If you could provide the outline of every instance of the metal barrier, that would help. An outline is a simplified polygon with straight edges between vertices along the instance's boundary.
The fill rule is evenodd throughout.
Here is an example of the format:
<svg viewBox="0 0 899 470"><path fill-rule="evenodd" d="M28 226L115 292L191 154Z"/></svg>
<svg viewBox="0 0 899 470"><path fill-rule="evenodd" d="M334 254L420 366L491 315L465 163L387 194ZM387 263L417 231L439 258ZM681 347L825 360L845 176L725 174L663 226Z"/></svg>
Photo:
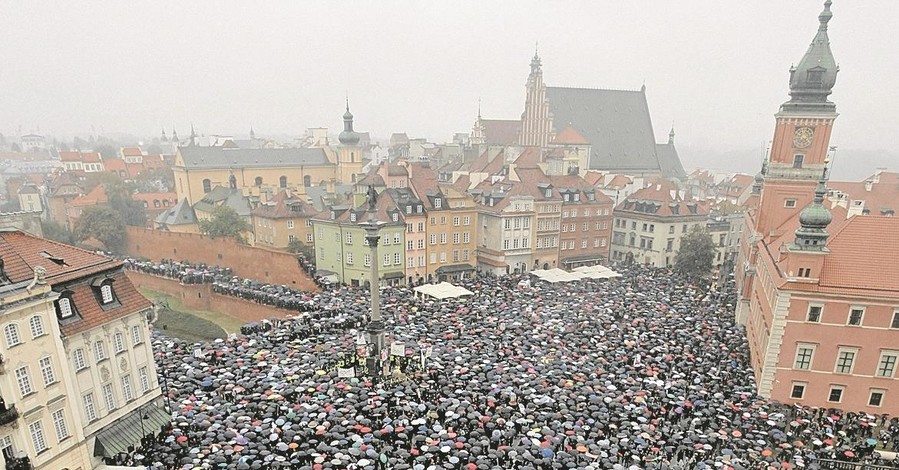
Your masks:
<svg viewBox="0 0 899 470"><path fill-rule="evenodd" d="M869 464L865 463L840 461L825 459L817 459L816 462L821 470L894 470L898 467Z"/></svg>

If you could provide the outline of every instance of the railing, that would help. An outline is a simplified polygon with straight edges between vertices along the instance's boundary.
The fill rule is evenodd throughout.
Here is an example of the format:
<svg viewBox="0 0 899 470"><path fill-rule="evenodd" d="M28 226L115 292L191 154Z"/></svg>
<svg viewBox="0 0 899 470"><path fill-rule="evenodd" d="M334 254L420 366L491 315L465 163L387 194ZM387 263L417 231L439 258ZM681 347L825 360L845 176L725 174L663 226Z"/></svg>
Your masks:
<svg viewBox="0 0 899 470"><path fill-rule="evenodd" d="M16 409L15 405L11 405L11 406L0 409L0 427L11 423L17 420L19 416L18 410Z"/></svg>
<svg viewBox="0 0 899 470"><path fill-rule="evenodd" d="M821 470L895 470L897 467L870 464L858 462L851 462L822 459L817 459L816 462Z"/></svg>

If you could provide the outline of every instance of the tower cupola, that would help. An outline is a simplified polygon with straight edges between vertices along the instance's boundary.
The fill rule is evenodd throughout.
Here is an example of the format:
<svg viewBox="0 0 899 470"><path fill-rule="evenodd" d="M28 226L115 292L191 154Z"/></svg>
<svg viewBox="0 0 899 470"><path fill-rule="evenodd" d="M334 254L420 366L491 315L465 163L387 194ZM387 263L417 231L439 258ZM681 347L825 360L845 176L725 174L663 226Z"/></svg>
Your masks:
<svg viewBox="0 0 899 470"><path fill-rule="evenodd" d="M348 100L347 99L346 110L343 116L344 124L344 130L339 134L338 139L341 145L353 146L358 144L361 139L360 135L353 130L353 121L354 117L349 108Z"/></svg>
<svg viewBox="0 0 899 470"><path fill-rule="evenodd" d="M832 2L828 0L824 3L824 9L819 16L819 25L818 30L807 51L798 64L790 68L790 101L784 103L784 107L798 106L802 107L831 109L835 107L827 98L831 93L839 68L831 51L828 33L828 24L833 15L830 9Z"/></svg>
<svg viewBox="0 0 899 470"><path fill-rule="evenodd" d="M802 210L799 217L800 227L796 231L795 245L800 249L805 250L821 250L825 247L827 239L829 235L826 229L828 225L832 222L833 217L830 211L824 206L823 201L826 194L827 169L825 165L825 168L815 190L815 194L813 202Z"/></svg>

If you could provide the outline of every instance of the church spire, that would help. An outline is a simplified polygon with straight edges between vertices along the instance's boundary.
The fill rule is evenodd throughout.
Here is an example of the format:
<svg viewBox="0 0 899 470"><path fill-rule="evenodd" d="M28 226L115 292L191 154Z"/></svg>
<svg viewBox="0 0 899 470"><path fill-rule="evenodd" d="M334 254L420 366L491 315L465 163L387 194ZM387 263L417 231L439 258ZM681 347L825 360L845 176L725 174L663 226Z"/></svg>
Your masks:
<svg viewBox="0 0 899 470"><path fill-rule="evenodd" d="M191 122L191 132L189 138L189 145L191 146L195 146L196 144L196 138L197 136L193 125Z"/></svg>
<svg viewBox="0 0 899 470"><path fill-rule="evenodd" d="M538 54L538 43L535 43L535 53L531 61L530 65L531 69L531 73L534 74L542 73L541 67L542 63L540 58Z"/></svg>
<svg viewBox="0 0 899 470"><path fill-rule="evenodd" d="M344 124L344 130L339 134L338 139L341 145L357 145L361 138L358 133L355 132L353 128L353 123L354 117L349 108L348 97L346 103L346 110L343 116Z"/></svg>
<svg viewBox="0 0 899 470"><path fill-rule="evenodd" d="M161 141L164 142L168 142L168 139L165 131L163 126L161 134Z"/></svg>
<svg viewBox="0 0 899 470"><path fill-rule="evenodd" d="M830 9L832 1L826 0L824 4L824 10L818 15L819 23L818 30L807 51L798 64L790 68L790 101L784 104L784 108L795 107L800 107L808 109L831 109L835 107L827 98L831 93L839 70L831 50L828 34L828 24L834 15Z"/></svg>
<svg viewBox="0 0 899 470"><path fill-rule="evenodd" d="M673 124L671 128L668 137L669 135L668 143L669 145L673 145L674 144L675 132Z"/></svg>

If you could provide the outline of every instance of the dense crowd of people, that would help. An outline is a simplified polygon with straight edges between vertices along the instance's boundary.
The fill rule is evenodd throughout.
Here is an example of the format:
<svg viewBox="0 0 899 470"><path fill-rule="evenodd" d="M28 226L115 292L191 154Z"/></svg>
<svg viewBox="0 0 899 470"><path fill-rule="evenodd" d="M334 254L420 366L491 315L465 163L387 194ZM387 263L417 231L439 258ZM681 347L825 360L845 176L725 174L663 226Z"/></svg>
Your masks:
<svg viewBox="0 0 899 470"><path fill-rule="evenodd" d="M734 294L692 284L666 270L619 266L623 278L519 287L519 277L481 277L461 283L475 295L442 301L416 299L409 288L391 287L382 289L382 309L388 322L386 354L374 361L381 374L368 375L364 337L369 301L366 289L338 286L313 294L231 278L218 268L207 267L194 276L211 276L221 292L275 305L278 301L297 313L295 318L262 322L224 340L192 344L157 334L155 344L159 369L167 375L168 395L175 417L171 427L132 458L153 469L206 468L249 469L569 469L818 468L818 460L875 461L874 447L899 447L899 425L888 417L776 404L757 397L745 336L734 320ZM171 278L198 268L151 268ZM132 262L132 269L152 269Z"/></svg>

